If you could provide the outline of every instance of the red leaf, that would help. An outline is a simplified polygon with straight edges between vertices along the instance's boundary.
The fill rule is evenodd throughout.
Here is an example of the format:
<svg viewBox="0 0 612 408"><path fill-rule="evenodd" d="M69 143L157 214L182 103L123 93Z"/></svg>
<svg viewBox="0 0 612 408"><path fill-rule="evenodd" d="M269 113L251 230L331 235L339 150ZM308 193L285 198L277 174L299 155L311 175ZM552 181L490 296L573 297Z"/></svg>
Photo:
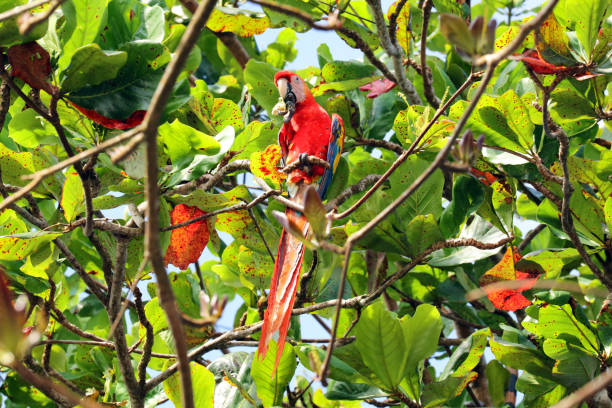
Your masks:
<svg viewBox="0 0 612 408"><path fill-rule="evenodd" d="M50 56L48 52L35 42L31 42L10 47L7 51L8 60L12 67L11 75L19 78L35 89L42 89L52 95L57 89L46 80L51 72Z"/></svg>
<svg viewBox="0 0 612 408"><path fill-rule="evenodd" d="M481 288L496 282L520 280L525 282L517 289L502 289L488 290L488 297L495 307L502 310L513 311L524 308L532 303L521 293L531 288L539 276L544 272L540 265L535 262L523 259L514 247L509 247L501 261L483 275L480 279Z"/></svg>
<svg viewBox="0 0 612 408"><path fill-rule="evenodd" d="M484 184L488 186L492 185L492 184L499 179L489 172L484 172L479 170L475 168L471 168L469 172L473 175L480 181Z"/></svg>
<svg viewBox="0 0 612 408"><path fill-rule="evenodd" d="M172 230L171 235L170 244L165 255L164 261L166 266L170 263L183 270L187 268L189 264L198 260L209 240L209 234L207 220L204 219L182 227ZM184 204L179 204L170 212L172 226L178 224L188 221L206 214L205 212L194 206L188 206Z"/></svg>
<svg viewBox="0 0 612 408"><path fill-rule="evenodd" d="M385 78L379 79L367 84L360 87L359 89L362 91L370 91L366 96L369 98L375 98L379 96L384 93L388 92L396 86L397 84Z"/></svg>
<svg viewBox="0 0 612 408"><path fill-rule="evenodd" d="M143 120L146 114L146 110L135 110L127 119L123 120L113 119L102 115L93 110L86 109L70 101L71 104L85 116L94 122L99 124L104 127L112 129L129 129L138 126Z"/></svg>
<svg viewBox="0 0 612 408"><path fill-rule="evenodd" d="M522 61L528 65L535 73L547 75L556 73L568 69L564 66L557 66L549 63L543 59L539 53L535 50L528 50L521 54L512 56L509 58Z"/></svg>

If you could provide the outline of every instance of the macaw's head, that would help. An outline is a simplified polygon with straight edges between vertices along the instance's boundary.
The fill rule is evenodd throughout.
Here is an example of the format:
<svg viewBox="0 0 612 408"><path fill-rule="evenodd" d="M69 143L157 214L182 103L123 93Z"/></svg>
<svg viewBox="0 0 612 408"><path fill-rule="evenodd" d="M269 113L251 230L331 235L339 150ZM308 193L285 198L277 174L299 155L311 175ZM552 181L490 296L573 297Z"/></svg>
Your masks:
<svg viewBox="0 0 612 408"><path fill-rule="evenodd" d="M308 100L312 99L312 95L304 80L302 79L296 74L290 71L281 71L275 74L274 80L279 92L282 102L279 102L273 111L273 114L277 113L284 115L284 119L285 123L289 122L296 109L296 107Z"/></svg>

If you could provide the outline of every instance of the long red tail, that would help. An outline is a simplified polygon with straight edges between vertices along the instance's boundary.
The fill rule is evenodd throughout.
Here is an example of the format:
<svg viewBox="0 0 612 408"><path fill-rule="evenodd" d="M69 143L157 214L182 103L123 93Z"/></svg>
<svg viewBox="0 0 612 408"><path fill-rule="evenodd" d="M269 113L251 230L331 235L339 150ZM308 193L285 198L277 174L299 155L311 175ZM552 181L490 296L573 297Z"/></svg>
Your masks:
<svg viewBox="0 0 612 408"><path fill-rule="evenodd" d="M273 338L277 341L278 345L274 369L276 372L282 353L286 337L289 327L304 255L304 245L300 240L283 229L281 236L268 298L268 302L258 348L258 356L263 359L268 349L269 341ZM309 227L307 220L304 216L291 209L287 209L285 214L305 235Z"/></svg>

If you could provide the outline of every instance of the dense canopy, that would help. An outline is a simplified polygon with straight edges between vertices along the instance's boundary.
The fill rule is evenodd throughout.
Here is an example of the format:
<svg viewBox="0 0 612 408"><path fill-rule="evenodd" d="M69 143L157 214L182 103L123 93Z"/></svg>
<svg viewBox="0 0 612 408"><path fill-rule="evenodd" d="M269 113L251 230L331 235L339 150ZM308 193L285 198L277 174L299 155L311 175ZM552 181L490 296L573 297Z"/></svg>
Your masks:
<svg viewBox="0 0 612 408"><path fill-rule="evenodd" d="M377 0L0 0L0 403L7 407L227 407L498 406L519 403L525 407L611 406L612 324L612 9L608 0L550 0L543 4L513 0L456 1L452 0L399 0L391 4ZM304 163L281 163L277 137L284 118L272 111L280 98L273 77L300 54L300 39L308 30L331 32L360 54L360 60L340 60L341 53L323 43L309 63L295 71L308 85L317 103L345 122L344 150L324 201L312 193L302 202L287 200L286 168ZM287 341L282 348L272 340L264 360L255 355L282 227L307 246ZM311 223L306 237L282 214L289 205ZM275 28L276 41L258 48L256 36ZM325 338L312 338L314 324L323 327Z"/></svg>

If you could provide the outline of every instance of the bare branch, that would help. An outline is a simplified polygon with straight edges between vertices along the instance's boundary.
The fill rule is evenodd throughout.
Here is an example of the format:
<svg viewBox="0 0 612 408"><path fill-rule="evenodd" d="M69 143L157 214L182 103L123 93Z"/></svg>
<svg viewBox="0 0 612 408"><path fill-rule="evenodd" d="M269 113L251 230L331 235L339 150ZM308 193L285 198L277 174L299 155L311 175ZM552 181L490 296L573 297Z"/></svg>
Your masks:
<svg viewBox="0 0 612 408"><path fill-rule="evenodd" d="M333 22L331 20L328 25L323 25L313 20L310 15L297 8L292 6L274 2L266 0L249 0L250 2L290 16L300 19L308 24L313 28L320 30L335 30L341 27L341 23L337 20Z"/></svg>
<svg viewBox="0 0 612 408"><path fill-rule="evenodd" d="M403 153L404 149L400 145L381 139L372 139L363 138L355 140L356 144L382 148L392 151L399 155Z"/></svg>
<svg viewBox="0 0 612 408"><path fill-rule="evenodd" d="M364 191L371 185L378 181L382 177L376 174L372 174L364 177L360 181L341 192L338 196L331 200L326 204L326 208L328 211L335 208L339 206L343 203L349 198L353 195Z"/></svg>

